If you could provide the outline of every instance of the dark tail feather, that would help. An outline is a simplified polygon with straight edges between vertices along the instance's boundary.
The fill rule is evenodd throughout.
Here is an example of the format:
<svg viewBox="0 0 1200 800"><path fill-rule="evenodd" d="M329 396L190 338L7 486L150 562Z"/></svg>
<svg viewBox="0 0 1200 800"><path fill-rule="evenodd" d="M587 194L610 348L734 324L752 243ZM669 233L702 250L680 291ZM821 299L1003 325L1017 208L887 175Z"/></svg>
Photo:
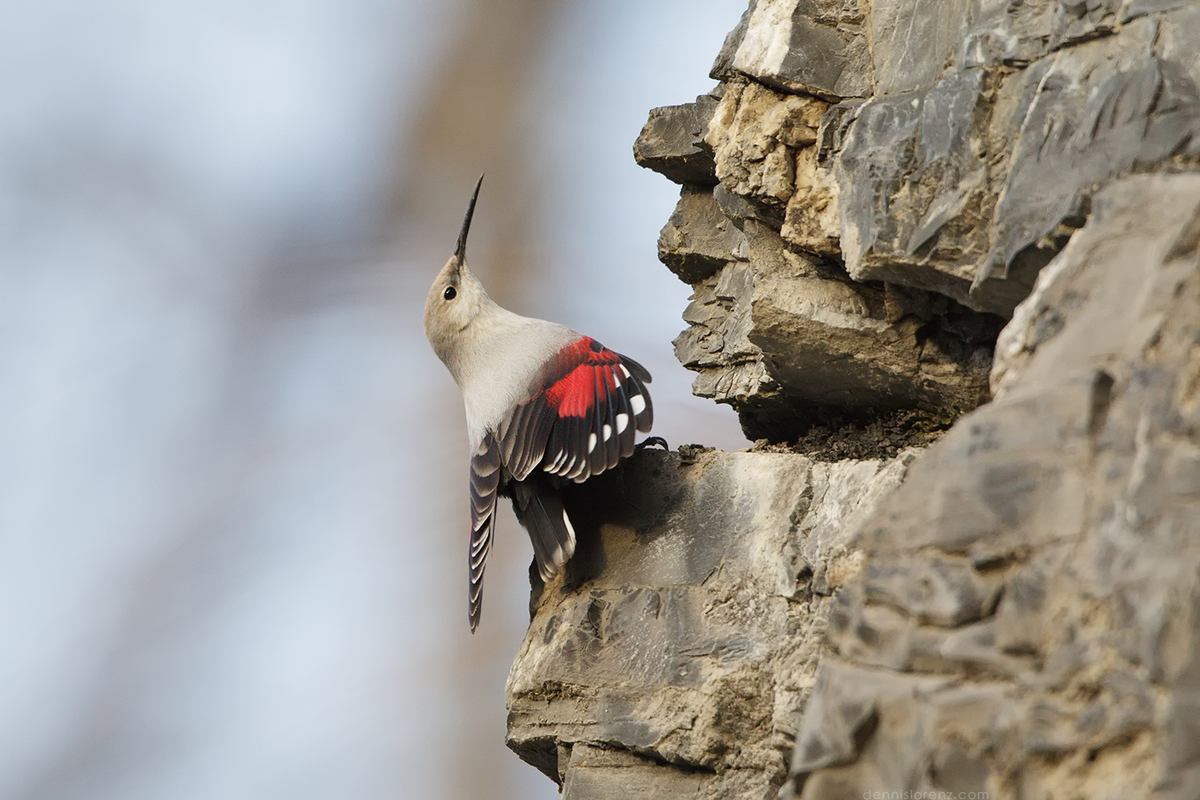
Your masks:
<svg viewBox="0 0 1200 800"><path fill-rule="evenodd" d="M511 487L516 515L530 535L540 575L547 582L556 576L566 562L574 554L576 542L574 531L566 514L559 492L547 476L532 472L525 480L513 483Z"/></svg>

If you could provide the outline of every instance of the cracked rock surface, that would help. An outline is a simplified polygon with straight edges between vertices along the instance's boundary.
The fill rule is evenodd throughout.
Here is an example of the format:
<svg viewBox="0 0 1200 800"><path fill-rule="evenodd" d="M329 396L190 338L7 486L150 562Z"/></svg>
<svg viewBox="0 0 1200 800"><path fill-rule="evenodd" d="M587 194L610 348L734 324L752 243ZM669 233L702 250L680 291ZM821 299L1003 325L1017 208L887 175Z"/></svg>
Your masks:
<svg viewBox="0 0 1200 800"><path fill-rule="evenodd" d="M694 289L675 353L696 374L694 392L734 406L756 447L746 452L643 450L618 469L567 492L580 546L563 575L545 587L533 576L532 621L508 680L509 746L560 785L566 798L847 798L878 792L984 792L995 798L1200 798L1200 313L1200 3L1171 0L877 2L753 0L716 58L712 93L653 112L634 149L637 161L681 185L680 201L658 240L660 260Z"/></svg>
<svg viewBox="0 0 1200 800"><path fill-rule="evenodd" d="M844 791L980 791L995 797L1197 797L1200 790L1194 723L1200 647L1196 578L1200 565L1200 174L1128 177L1097 193L1090 221L1047 269L1005 333L996 371L998 398L960 421L912 465L903 484L868 515L854 540L866 559L859 579L844 587L831 614L827 640L832 648L800 727L786 797L844 798ZM831 742L830 726L871 734Z"/></svg>
<svg viewBox="0 0 1200 800"><path fill-rule="evenodd" d="M844 521L862 515L903 479L911 454L886 461L819 462L794 454L704 452L687 456L646 449L617 470L574 488L566 500L581 544L561 577L535 594L532 623L509 677L509 747L564 786L564 798L616 797L634 784L653 788L653 797L760 797L783 781L805 692L812 685L833 591L858 571L862 554L846 542Z"/></svg>
<svg viewBox="0 0 1200 800"><path fill-rule="evenodd" d="M1182 2L1024 3L800 3L793 0L757 0L728 39L712 71L722 84L695 103L654 111L634 150L640 163L683 185L681 201L659 241L660 258L697 292L676 348L681 362L698 373L695 393L735 406L749 437L785 441L813 422L843 416L860 418L902 407L956 416L986 401L990 354L998 329L1032 288L1038 274L1086 220L1096 190L1126 174L1184 167L1200 160L1200 62L1190 44L1200 40L1200 7ZM836 289L808 279L813 273L851 288L839 294L903 295L907 308L881 316L870 301L832 321L813 315ZM813 361L847 364L839 386L806 378ZM801 374L778 354L806 350ZM934 348L924 347L930 326L942 335ZM789 322L762 307L765 293ZM838 301L828 307L844 313L852 304Z"/></svg>

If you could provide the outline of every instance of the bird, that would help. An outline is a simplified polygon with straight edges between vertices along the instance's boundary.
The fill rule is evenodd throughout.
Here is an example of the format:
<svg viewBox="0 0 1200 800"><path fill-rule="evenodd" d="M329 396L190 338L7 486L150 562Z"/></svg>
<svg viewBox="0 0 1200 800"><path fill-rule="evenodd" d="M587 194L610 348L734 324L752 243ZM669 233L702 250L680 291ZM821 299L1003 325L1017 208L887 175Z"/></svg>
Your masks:
<svg viewBox="0 0 1200 800"><path fill-rule="evenodd" d="M559 491L570 482L580 483L611 468L636 450L636 433L651 430L654 409L646 387L652 376L642 365L563 325L514 313L496 304L467 266L466 242L482 181L481 175L471 196L454 252L434 280L424 306L424 328L430 345L461 390L464 399L470 455L469 470L470 522L468 557L468 621L473 634L480 623L484 569L493 543L498 495L510 497L518 520L529 533L540 578L551 582L576 551L576 533Z"/></svg>

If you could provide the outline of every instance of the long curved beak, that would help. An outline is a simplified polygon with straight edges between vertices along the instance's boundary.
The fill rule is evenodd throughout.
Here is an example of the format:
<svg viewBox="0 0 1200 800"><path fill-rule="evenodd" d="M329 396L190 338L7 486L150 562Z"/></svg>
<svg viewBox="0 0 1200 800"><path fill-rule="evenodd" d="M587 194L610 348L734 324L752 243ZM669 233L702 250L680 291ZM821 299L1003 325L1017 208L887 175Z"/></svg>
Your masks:
<svg viewBox="0 0 1200 800"><path fill-rule="evenodd" d="M484 176L481 174L472 194L459 236L455 253L455 258L461 263L465 257L465 246L475 207L481 184Z"/></svg>

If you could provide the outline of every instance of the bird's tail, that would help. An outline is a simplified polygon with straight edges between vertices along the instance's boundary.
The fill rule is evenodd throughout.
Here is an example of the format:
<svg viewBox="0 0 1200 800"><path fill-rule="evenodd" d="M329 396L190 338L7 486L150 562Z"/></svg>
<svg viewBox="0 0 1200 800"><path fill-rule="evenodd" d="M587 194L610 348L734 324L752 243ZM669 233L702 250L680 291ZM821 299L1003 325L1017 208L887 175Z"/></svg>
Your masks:
<svg viewBox="0 0 1200 800"><path fill-rule="evenodd" d="M532 542L540 576L545 583L554 578L574 552L576 545L575 533L557 488L549 477L535 472L512 485L515 512L522 525L527 529Z"/></svg>

